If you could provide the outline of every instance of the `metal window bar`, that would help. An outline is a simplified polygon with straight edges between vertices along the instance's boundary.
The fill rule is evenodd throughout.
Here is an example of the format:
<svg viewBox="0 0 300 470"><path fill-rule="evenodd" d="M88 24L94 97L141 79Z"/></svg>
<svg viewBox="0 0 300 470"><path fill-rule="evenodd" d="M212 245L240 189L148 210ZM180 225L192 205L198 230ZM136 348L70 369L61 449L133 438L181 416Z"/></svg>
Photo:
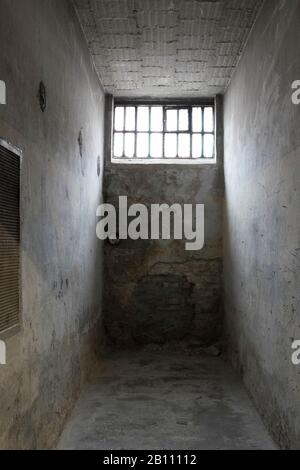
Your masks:
<svg viewBox="0 0 300 470"><path fill-rule="evenodd" d="M199 161L210 161L215 159L215 141L214 145L213 157L204 157L204 148L205 136L210 135L215 139L215 108L213 103L188 105L165 105L150 103L140 103L136 106L131 103L117 103L114 108L124 108L123 123L123 130L117 130L114 115L113 135L115 139L115 133L123 134L123 151L121 157L116 157L113 151L113 159L120 160L120 159L129 160L178 160L182 161L186 160ZM163 112L163 127L162 131L151 131L152 111L152 107L161 107ZM138 134L148 134L148 156L141 159L137 157L137 138ZM162 157L159 159L151 156L151 138L152 134L162 134ZM178 156L179 144L179 134L186 134L190 135L190 156L183 158ZM148 116L149 122L148 131L138 131L138 107L148 107ZM176 156L173 158L166 157L166 134L176 134ZM167 131L167 110L177 110L177 131ZM134 155L132 158L125 155L125 134L134 134ZM213 132L206 132L204 128L205 124L204 117L205 108L211 108L213 112ZM201 131L193 131L193 108L201 108ZM126 130L127 110L130 107L135 109L135 126L134 130ZM193 139L193 135L201 135L201 158L194 158ZM188 130L180 130L180 122L179 111L183 109L188 111Z"/></svg>

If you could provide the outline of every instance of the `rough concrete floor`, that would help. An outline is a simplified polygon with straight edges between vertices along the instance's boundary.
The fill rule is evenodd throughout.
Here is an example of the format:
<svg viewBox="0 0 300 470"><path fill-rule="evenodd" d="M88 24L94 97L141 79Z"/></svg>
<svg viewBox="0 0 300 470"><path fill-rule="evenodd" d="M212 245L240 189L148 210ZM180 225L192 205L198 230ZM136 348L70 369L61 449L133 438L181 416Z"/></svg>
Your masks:
<svg viewBox="0 0 300 470"><path fill-rule="evenodd" d="M58 449L135 450L170 450L267 449L276 448L251 403L240 381L235 374L222 359L205 356L143 352L138 354L120 353L112 356L104 361L104 366L83 393L59 442Z"/></svg>

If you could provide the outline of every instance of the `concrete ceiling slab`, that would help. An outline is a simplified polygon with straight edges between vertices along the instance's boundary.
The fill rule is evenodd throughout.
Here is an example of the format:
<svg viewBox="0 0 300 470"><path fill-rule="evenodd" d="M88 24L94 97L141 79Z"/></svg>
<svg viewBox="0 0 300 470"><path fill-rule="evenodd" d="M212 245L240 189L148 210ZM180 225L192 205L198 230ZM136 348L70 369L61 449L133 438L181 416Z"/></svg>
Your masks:
<svg viewBox="0 0 300 470"><path fill-rule="evenodd" d="M261 6L264 0L86 0L73 0L84 31L95 66L105 91L116 96L139 97L145 96L166 97L205 97L224 92L229 83Z"/></svg>

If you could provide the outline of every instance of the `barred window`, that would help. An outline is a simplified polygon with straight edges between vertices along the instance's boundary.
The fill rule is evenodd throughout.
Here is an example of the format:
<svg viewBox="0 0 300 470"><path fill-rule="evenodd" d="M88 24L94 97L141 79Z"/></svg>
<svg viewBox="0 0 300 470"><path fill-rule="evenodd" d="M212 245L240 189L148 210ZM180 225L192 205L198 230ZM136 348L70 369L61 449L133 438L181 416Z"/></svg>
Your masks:
<svg viewBox="0 0 300 470"><path fill-rule="evenodd" d="M215 143L215 112L213 104L203 104L187 106L181 105L138 104L138 105L118 103L114 109L114 121L112 161L120 163L214 163L216 158Z"/></svg>

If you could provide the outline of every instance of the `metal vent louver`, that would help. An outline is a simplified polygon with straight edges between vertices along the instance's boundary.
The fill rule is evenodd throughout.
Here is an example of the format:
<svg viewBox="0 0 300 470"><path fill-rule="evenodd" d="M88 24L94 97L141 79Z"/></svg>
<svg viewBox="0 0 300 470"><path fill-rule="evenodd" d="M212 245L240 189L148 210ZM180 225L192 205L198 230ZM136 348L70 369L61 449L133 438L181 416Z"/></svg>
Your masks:
<svg viewBox="0 0 300 470"><path fill-rule="evenodd" d="M20 284L19 280L20 268L20 156L0 140L0 334L18 325L20 317L19 315L20 309Z"/></svg>

